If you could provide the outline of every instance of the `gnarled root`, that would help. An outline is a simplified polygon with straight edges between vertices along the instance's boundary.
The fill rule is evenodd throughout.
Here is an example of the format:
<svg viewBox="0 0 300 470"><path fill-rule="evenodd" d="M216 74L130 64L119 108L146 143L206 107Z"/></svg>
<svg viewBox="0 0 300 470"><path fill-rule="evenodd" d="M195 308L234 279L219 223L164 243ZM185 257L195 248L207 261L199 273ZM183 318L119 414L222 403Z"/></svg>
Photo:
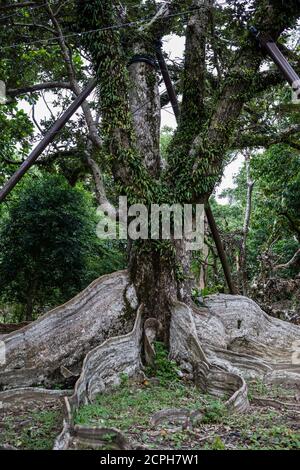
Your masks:
<svg viewBox="0 0 300 470"><path fill-rule="evenodd" d="M202 347L198 338L195 324L191 309L186 305L180 302L178 302L173 305L170 334L170 353L171 357L181 364L182 369L193 370L195 381L202 391L220 397L227 397L226 406L236 411L243 412L248 408L249 404L247 394L247 386L243 378L236 374L223 370L217 366L213 366L208 359Z"/></svg>
<svg viewBox="0 0 300 470"><path fill-rule="evenodd" d="M218 366L232 373L242 376L246 379L259 379L267 384L280 384L299 385L300 377L300 327L269 316L252 300L241 296L221 295L210 296L207 301L208 308L202 311L194 310L194 318L198 337L209 360L213 365Z"/></svg>
<svg viewBox="0 0 300 470"><path fill-rule="evenodd" d="M32 324L14 333L2 337L6 348L6 364L0 367L0 388L18 388L1 392L0 399L6 407L12 406L14 401L26 401L31 393L33 400L49 399L49 392L25 387L34 383L54 383L54 378L75 379L79 376L72 396L64 399L65 414L63 430L56 440L54 449L81 448L97 448L109 440L112 448L139 448L116 429L96 428L75 425L75 413L81 405L92 401L96 395L113 386L120 385L122 372L133 378L142 375L141 354L142 335L144 330L144 352L148 363L152 362L155 354L153 343L160 331L160 324L154 319L148 319L143 326L143 306L139 307L133 328L133 318L138 305L132 285L129 289L127 272L119 272L99 279L71 301L47 314ZM249 407L246 379L259 379L267 384L282 383L299 386L300 380L300 360L298 350L300 342L300 327L270 317L262 311L256 303L244 297L238 296L216 295L207 299L207 308L197 309L176 301L171 307L170 344L170 355L195 382L203 392L225 398L227 408L232 411L243 412ZM182 414L182 410L163 410L156 419L167 419L167 415ZM62 392L55 392L55 398L61 400Z"/></svg>
<svg viewBox="0 0 300 470"><path fill-rule="evenodd" d="M141 369L141 350L142 328L142 307L139 308L133 331L126 335L114 337L107 340L101 345L89 352L84 361L81 374L75 386L74 394L69 398L65 398L66 416L64 423L64 429L56 441L54 449L59 450L89 446L98 447L103 443L103 436L109 435L109 444L114 448L125 449L133 447L126 439L121 432L114 429L100 428L89 428L85 426L74 425L74 415L81 405L91 402L98 394L102 392L107 388L120 385L121 381L121 374L125 374L129 377L137 377Z"/></svg>
<svg viewBox="0 0 300 470"><path fill-rule="evenodd" d="M31 324L15 332L1 338L4 343L6 358L6 363L0 366L0 389L23 387L42 384L48 387L65 382L67 370L69 377L79 375L83 360L89 351L117 332L128 332L132 328L135 315L128 315L128 310L131 308L124 295L124 291L128 282L127 272L123 271L102 277L95 281L82 292L65 304L49 312Z"/></svg>

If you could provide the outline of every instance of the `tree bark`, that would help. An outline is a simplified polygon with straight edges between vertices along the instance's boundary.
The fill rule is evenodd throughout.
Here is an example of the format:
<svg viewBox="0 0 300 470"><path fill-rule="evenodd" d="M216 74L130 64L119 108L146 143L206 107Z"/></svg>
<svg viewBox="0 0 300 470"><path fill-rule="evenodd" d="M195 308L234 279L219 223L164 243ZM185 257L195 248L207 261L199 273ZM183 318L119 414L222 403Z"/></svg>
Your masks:
<svg viewBox="0 0 300 470"><path fill-rule="evenodd" d="M25 322L29 322L33 321L33 316L35 295L36 293L37 282L34 278L34 281L33 279L28 287L28 289L26 298L25 315Z"/></svg>
<svg viewBox="0 0 300 470"><path fill-rule="evenodd" d="M243 237L241 247L240 256L240 260L239 265L242 277L242 289L243 295L247 295L248 291L248 283L247 260L247 241L249 230L251 216L252 202L252 195L254 186L254 182L251 178L250 167L250 154L247 152L245 155L246 172L247 182L247 194L245 214L244 218L243 233Z"/></svg>
<svg viewBox="0 0 300 470"><path fill-rule="evenodd" d="M159 321L162 326L160 340L164 342L168 347L169 343L169 336L171 316L171 306L178 296L178 285L176 277L176 261L174 255L170 249L163 256L159 249L159 245L153 241L148 240L142 243L134 244L131 250L129 267L131 280L135 287L139 303L144 305L144 321L148 318L154 318Z"/></svg>

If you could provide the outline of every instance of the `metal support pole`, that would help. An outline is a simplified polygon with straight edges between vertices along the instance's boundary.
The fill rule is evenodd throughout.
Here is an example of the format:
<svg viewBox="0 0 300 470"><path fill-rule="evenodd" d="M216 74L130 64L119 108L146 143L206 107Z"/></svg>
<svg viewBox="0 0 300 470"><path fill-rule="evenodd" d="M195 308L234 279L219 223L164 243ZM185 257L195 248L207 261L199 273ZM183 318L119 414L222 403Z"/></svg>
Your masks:
<svg viewBox="0 0 300 470"><path fill-rule="evenodd" d="M275 42L270 35L263 33L259 32L253 25L250 29L251 33L255 36L261 46L268 54L281 71L283 75L296 92L299 91L300 93L300 78L299 76L286 58L282 53Z"/></svg>
<svg viewBox="0 0 300 470"><path fill-rule="evenodd" d="M157 58L167 91L173 110L177 123L179 120L179 105L176 93L172 82L170 76L167 65L162 52L162 42L157 40L156 45L156 54Z"/></svg>
<svg viewBox="0 0 300 470"><path fill-rule="evenodd" d="M55 139L57 134L65 125L90 94L96 86L97 82L96 78L93 78L86 88L81 92L63 114L55 123L39 143L33 150L17 171L13 175L6 183L0 191L0 203L3 202L6 197L12 190L24 175L28 171L38 158L51 142Z"/></svg>
<svg viewBox="0 0 300 470"><path fill-rule="evenodd" d="M229 292L233 295L237 293L232 279L230 268L226 254L223 245L211 208L208 202L205 208L205 210L210 229L216 246L217 250L222 266L223 270L229 290Z"/></svg>

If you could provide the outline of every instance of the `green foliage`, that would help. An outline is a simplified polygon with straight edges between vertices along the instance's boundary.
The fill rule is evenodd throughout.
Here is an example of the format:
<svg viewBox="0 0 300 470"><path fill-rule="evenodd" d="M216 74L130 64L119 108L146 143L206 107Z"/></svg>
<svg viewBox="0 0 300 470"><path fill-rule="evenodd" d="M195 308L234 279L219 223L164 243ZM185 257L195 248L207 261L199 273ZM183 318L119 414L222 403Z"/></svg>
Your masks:
<svg viewBox="0 0 300 470"><path fill-rule="evenodd" d="M5 426L1 431L0 440L0 444L9 444L21 450L53 450L54 441L61 429L62 416L59 410L44 410L40 411L34 410L30 410L30 416L29 413L19 417L6 419Z"/></svg>
<svg viewBox="0 0 300 470"><path fill-rule="evenodd" d="M128 374L124 373L121 373L120 376L121 383L121 387L127 386L129 383L129 379Z"/></svg>
<svg viewBox="0 0 300 470"><path fill-rule="evenodd" d="M211 450L225 450L226 448L226 447L222 440L218 435L214 440L212 444L209 448Z"/></svg>
<svg viewBox="0 0 300 470"><path fill-rule="evenodd" d="M173 129L166 126L162 128L160 138L160 147L161 155L163 160L166 160L168 155L168 148L172 141L173 131L174 133Z"/></svg>
<svg viewBox="0 0 300 470"><path fill-rule="evenodd" d="M202 422L206 424L209 423L218 423L222 421L227 412L226 405L225 407L224 403L219 400L214 400L209 403L206 407Z"/></svg>
<svg viewBox="0 0 300 470"><path fill-rule="evenodd" d="M27 180L22 187L9 202L7 211L0 221L0 280L2 297L7 301L22 304L28 320L35 309L58 304L70 298L100 274L122 265L122 256L118 252L118 258L114 261L114 250L109 254L103 254L105 247L97 238L95 233L96 221L95 212L91 204L89 195L81 188L70 188L62 176L46 176ZM101 258L105 264L101 266ZM100 261L99 266L95 265Z"/></svg>
<svg viewBox="0 0 300 470"><path fill-rule="evenodd" d="M155 355L153 365L148 367L146 371L147 375L151 377L157 377L162 385L165 385L171 382L175 382L179 380L178 372L178 368L175 361L171 361L168 356L170 356L164 344L158 341L154 342Z"/></svg>
<svg viewBox="0 0 300 470"><path fill-rule="evenodd" d="M33 132L33 126L29 118L24 111L17 108L16 104L6 105L6 106L0 105L0 133L1 137L0 156L0 185L4 182L6 177L12 173L16 169L15 165L9 166L4 162L9 161L20 161L20 159L26 155L30 147L30 138Z"/></svg>
<svg viewBox="0 0 300 470"><path fill-rule="evenodd" d="M97 397L93 404L86 405L80 408L75 417L75 424L99 426L121 429L128 436L150 448L174 448L182 449L183 445L189 448L190 434L183 428L171 433L168 432L169 423L165 422L155 426L151 426L151 417L156 413L164 409L176 408L194 411L203 409L203 401L208 405L215 402L214 398L201 395L199 391L195 386L177 381L167 385L154 385L145 380L145 384L126 383ZM153 430L157 431L154 436Z"/></svg>
<svg viewBox="0 0 300 470"><path fill-rule="evenodd" d="M129 382L121 384L122 386L98 396L93 404L84 406L80 408L74 421L78 424L89 424L96 421L98 423L110 427L116 427L123 430L136 424L144 425L148 423L152 414L166 407L172 407L173 402L178 406L184 403L187 408L195 409L199 402L195 403L196 398L199 392L195 387L190 387L176 382L168 386L147 384L143 385L131 384Z"/></svg>
<svg viewBox="0 0 300 470"><path fill-rule="evenodd" d="M204 297L215 294L219 293L223 293L224 291L224 286L222 285L217 285L210 287L206 287L202 289L201 288L201 293L202 297Z"/></svg>
<svg viewBox="0 0 300 470"><path fill-rule="evenodd" d="M300 166L299 153L287 145L281 144L272 146L266 152L253 153L251 157L251 177L254 182L250 228L247 239L247 266L249 283L260 274L261 254L271 246L271 254L273 265L287 263L298 249L300 237L300 219L299 196L300 179L299 170ZM245 165L243 165L235 178L235 187L223 191L224 202L220 205L215 198L211 198L211 206L225 245L226 252L234 278L237 280L237 259L239 255L243 234L242 232L246 207L247 189ZM224 279L220 263L217 264L217 274L213 269L214 258L210 255L208 262L208 289L222 283ZM293 278L299 271L299 264L289 269L280 271L277 275ZM195 270L199 272L201 258L194 260ZM207 241L213 246L213 239Z"/></svg>

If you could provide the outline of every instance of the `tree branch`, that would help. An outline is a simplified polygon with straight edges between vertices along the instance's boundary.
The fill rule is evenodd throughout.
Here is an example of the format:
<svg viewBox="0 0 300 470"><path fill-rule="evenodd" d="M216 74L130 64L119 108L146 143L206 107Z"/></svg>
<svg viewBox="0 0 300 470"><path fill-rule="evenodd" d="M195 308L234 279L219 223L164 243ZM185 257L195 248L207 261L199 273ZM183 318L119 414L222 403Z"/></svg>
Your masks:
<svg viewBox="0 0 300 470"><path fill-rule="evenodd" d="M249 99L254 80L264 56L262 52L260 53L255 43L251 43L250 39L241 49L237 51L234 65L229 72L224 84L222 92L222 96L217 107L210 120L206 136L203 141L200 134L195 140L191 150L192 155L196 158L194 166L192 179L198 179L198 172L204 176L201 172L201 166L205 160L209 161L206 181L205 182L205 191L211 192L218 178L222 165L224 155L231 143L237 120L240 115L245 102ZM292 24L299 15L300 11L300 5L292 9L290 4L286 5L281 3L259 2L259 6L253 18L253 22L264 31L268 31L276 41L280 34Z"/></svg>
<svg viewBox="0 0 300 470"><path fill-rule="evenodd" d="M283 264L276 265L273 269L276 270L287 269L297 264L300 259L300 247L295 254L293 256L287 263Z"/></svg>
<svg viewBox="0 0 300 470"><path fill-rule="evenodd" d="M283 143L287 144L299 150L300 146L300 142L294 142L290 139L300 133L300 124L295 124L279 132L274 131L269 134L267 132L263 134L247 133L239 133L235 141L234 140L233 148L243 149L249 147L247 148L263 147L267 148L271 146L276 144Z"/></svg>
<svg viewBox="0 0 300 470"><path fill-rule="evenodd" d="M98 204L102 206L103 211L105 211L109 217L114 219L116 216L116 210L112 203L108 199L106 195L105 187L102 175L99 167L97 163L91 157L88 151L85 152L87 164L91 171L93 178L95 186L95 193Z"/></svg>
<svg viewBox="0 0 300 470"><path fill-rule="evenodd" d="M285 79L281 72L275 68L270 70L261 72L255 77L253 85L253 89L256 94L264 92L275 86L286 83ZM299 75L300 71L300 63L298 62L295 66L295 70Z"/></svg>
<svg viewBox="0 0 300 470"><path fill-rule="evenodd" d="M11 26L13 27L18 26L16 27L21 27L38 28L44 29L47 31L52 33L53 35L54 31L54 30L45 25L37 23L22 23L14 22Z"/></svg>
<svg viewBox="0 0 300 470"><path fill-rule="evenodd" d="M187 26L186 37L185 60L185 64L183 86L183 96L181 108L181 122L189 121L188 125L195 120L199 129L205 114L204 100L206 71L206 45L210 15L210 11L213 3L212 0L194 0L192 5L195 11L190 18Z"/></svg>
<svg viewBox="0 0 300 470"><path fill-rule="evenodd" d="M158 10L151 20L147 23L142 25L139 29L140 32L146 32L150 36L156 39L159 39L166 35L171 31L174 20L176 19L178 15L182 14L182 0L170 0L163 3ZM187 14L190 12L187 8Z"/></svg>
<svg viewBox="0 0 300 470"><path fill-rule="evenodd" d="M149 172L154 177L158 177L161 169L160 146L159 146L161 118L160 99L158 83L158 74L153 66L143 62L139 61L133 63L128 67L130 82L128 97L131 110L136 138L136 145L145 165ZM137 43L135 47L135 52L140 52L146 49L144 43Z"/></svg>
<svg viewBox="0 0 300 470"><path fill-rule="evenodd" d="M14 98L18 96L43 90L49 90L58 88L67 89L71 89L71 85L69 82L57 81L52 81L54 82L49 82L32 85L26 86L20 88L14 89L8 89L6 94L12 98Z"/></svg>
<svg viewBox="0 0 300 470"><path fill-rule="evenodd" d="M54 152L49 155L45 157L39 158L39 159L35 161L33 165L41 166L45 166L49 165L57 160L62 158L63 157L73 157L77 154L79 154L79 153L78 149L74 148L76 149L64 150L59 150L56 152ZM21 166L24 161L25 160L19 161L12 160L4 157L3 158L3 162L9 165L14 165Z"/></svg>
<svg viewBox="0 0 300 470"><path fill-rule="evenodd" d="M80 93L81 89L76 79L76 76L72 61L72 58L69 50L66 44L62 30L58 21L53 12L48 1L46 5L52 23L57 32L59 42L63 58L66 65L67 72L69 77L71 88L77 97ZM89 131L89 136L91 140L97 148L102 148L102 142L97 130L88 102L84 101L81 106L84 114L85 118Z"/></svg>

